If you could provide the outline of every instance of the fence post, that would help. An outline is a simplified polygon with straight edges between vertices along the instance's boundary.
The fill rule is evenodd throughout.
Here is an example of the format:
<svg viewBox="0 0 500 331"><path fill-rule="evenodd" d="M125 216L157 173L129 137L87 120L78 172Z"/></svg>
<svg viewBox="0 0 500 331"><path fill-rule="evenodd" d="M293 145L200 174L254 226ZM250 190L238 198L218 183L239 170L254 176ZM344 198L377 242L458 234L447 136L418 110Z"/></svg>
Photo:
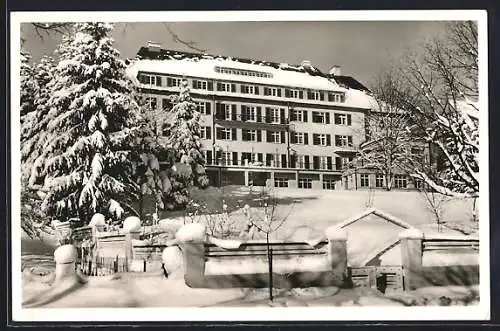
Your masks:
<svg viewBox="0 0 500 331"><path fill-rule="evenodd" d="M123 224L123 230L125 233L125 257L128 264L132 263L134 258L133 253L133 240L139 240L140 236L141 223L139 218L134 216L126 218ZM129 265L127 269L130 269Z"/></svg>
<svg viewBox="0 0 500 331"><path fill-rule="evenodd" d="M343 284L347 277L347 234L346 230L335 226L333 226L326 229L325 233L328 240L328 256L330 265L337 285L343 285Z"/></svg>
<svg viewBox="0 0 500 331"><path fill-rule="evenodd" d="M422 246L422 242L424 237L422 232L416 229L409 229L399 233L401 252L402 264L404 276L404 290L413 290L419 287L418 283L422 267L422 255L423 251Z"/></svg>

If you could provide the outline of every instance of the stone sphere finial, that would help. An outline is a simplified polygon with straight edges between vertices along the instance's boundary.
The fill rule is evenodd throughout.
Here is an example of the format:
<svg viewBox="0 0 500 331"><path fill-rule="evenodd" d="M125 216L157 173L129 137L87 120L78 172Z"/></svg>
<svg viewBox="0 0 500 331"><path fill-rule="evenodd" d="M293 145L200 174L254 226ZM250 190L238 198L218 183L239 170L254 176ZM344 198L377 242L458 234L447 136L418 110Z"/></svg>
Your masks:
<svg viewBox="0 0 500 331"><path fill-rule="evenodd" d="M63 245L57 248L54 252L54 259L57 265L58 264L62 264L71 263L75 261L76 257L76 250L74 246L69 244L67 245Z"/></svg>

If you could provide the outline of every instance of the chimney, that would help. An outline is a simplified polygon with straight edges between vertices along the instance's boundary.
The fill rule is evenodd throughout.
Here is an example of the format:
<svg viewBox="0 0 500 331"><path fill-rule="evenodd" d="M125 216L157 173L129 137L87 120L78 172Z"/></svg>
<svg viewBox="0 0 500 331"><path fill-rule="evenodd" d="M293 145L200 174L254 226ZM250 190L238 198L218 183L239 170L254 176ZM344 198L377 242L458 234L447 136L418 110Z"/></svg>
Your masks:
<svg viewBox="0 0 500 331"><path fill-rule="evenodd" d="M161 44L153 41L148 41L148 50L150 51L159 52L161 49Z"/></svg>
<svg viewBox="0 0 500 331"><path fill-rule="evenodd" d="M305 68L310 68L312 65L310 60L304 60L301 62L301 66Z"/></svg>
<svg viewBox="0 0 500 331"><path fill-rule="evenodd" d="M336 76L340 76L342 75L341 71L341 67L339 65L335 65L329 70L329 74L332 75Z"/></svg>

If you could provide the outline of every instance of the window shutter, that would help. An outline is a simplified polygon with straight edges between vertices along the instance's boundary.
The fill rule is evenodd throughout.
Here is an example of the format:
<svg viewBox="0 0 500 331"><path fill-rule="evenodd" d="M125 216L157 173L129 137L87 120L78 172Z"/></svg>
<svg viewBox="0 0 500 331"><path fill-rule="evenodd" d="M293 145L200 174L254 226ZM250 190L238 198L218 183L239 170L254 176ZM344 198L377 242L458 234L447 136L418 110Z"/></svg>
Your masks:
<svg viewBox="0 0 500 331"><path fill-rule="evenodd" d="M320 143L318 134L313 134L313 145L319 145Z"/></svg>
<svg viewBox="0 0 500 331"><path fill-rule="evenodd" d="M319 92L320 96L320 100L323 101L324 101L324 93L323 92Z"/></svg>
<svg viewBox="0 0 500 331"><path fill-rule="evenodd" d="M232 128L232 134L231 132L232 138L231 136L232 140L237 140L237 130L236 128Z"/></svg>
<svg viewBox="0 0 500 331"><path fill-rule="evenodd" d="M328 101L331 102L333 101L333 97L332 93L328 93Z"/></svg>
<svg viewBox="0 0 500 331"><path fill-rule="evenodd" d="M217 165L220 161L221 159L222 154L221 156L222 152L220 151L216 151L216 163Z"/></svg>
<svg viewBox="0 0 500 331"><path fill-rule="evenodd" d="M272 155L272 154L267 153L266 156L266 166L270 166L271 165Z"/></svg>
<svg viewBox="0 0 500 331"><path fill-rule="evenodd" d="M222 84L219 82L217 82L217 91L221 91L222 89Z"/></svg>
<svg viewBox="0 0 500 331"><path fill-rule="evenodd" d="M325 114L326 124L330 124L330 115L327 111Z"/></svg>
<svg viewBox="0 0 500 331"><path fill-rule="evenodd" d="M305 109L303 112L303 120L304 122L308 122L308 113Z"/></svg>
<svg viewBox="0 0 500 331"><path fill-rule="evenodd" d="M231 92L236 92L236 84L232 83L231 86Z"/></svg>
<svg viewBox="0 0 500 331"><path fill-rule="evenodd" d="M271 109L268 107L266 107L265 110L265 121L266 123L270 123L271 121Z"/></svg>
<svg viewBox="0 0 500 331"><path fill-rule="evenodd" d="M219 139L223 139L222 132L222 128L216 128L216 138Z"/></svg>
<svg viewBox="0 0 500 331"><path fill-rule="evenodd" d="M231 119L234 121L236 121L237 116L236 111L236 106L237 105L233 104L231 106Z"/></svg>
<svg viewBox="0 0 500 331"><path fill-rule="evenodd" d="M160 76L156 76L156 85L158 86L162 86L162 77Z"/></svg>
<svg viewBox="0 0 500 331"><path fill-rule="evenodd" d="M319 169L319 157L317 156L313 156L313 169Z"/></svg>
<svg viewBox="0 0 500 331"><path fill-rule="evenodd" d="M272 132L268 130L266 130L266 142L273 142L272 139Z"/></svg>
<svg viewBox="0 0 500 331"><path fill-rule="evenodd" d="M211 91L213 90L213 83L212 81L208 81L207 85L207 89Z"/></svg>
<svg viewBox="0 0 500 331"><path fill-rule="evenodd" d="M313 92L309 91L307 91L307 98L309 99L313 99Z"/></svg>
<svg viewBox="0 0 500 331"><path fill-rule="evenodd" d="M256 118L257 116L256 121L258 122L262 122L262 110L261 106L257 106L256 109Z"/></svg>
<svg viewBox="0 0 500 331"><path fill-rule="evenodd" d="M296 163L297 157L296 155L291 155L290 160L290 166L291 168L295 168L296 167Z"/></svg>
<svg viewBox="0 0 500 331"><path fill-rule="evenodd" d="M327 146L331 146L331 135L329 134L327 134L326 137Z"/></svg>
<svg viewBox="0 0 500 331"><path fill-rule="evenodd" d="M206 163L207 165L211 165L212 163L212 151L208 150L206 152Z"/></svg>
<svg viewBox="0 0 500 331"><path fill-rule="evenodd" d="M285 143L285 131L281 131L281 138L280 143Z"/></svg>
<svg viewBox="0 0 500 331"><path fill-rule="evenodd" d="M277 88L277 96L280 97L281 97L281 88Z"/></svg>
<svg viewBox="0 0 500 331"><path fill-rule="evenodd" d="M288 98L290 97L290 90L287 88L285 88L285 97Z"/></svg>
<svg viewBox="0 0 500 331"><path fill-rule="evenodd" d="M169 77L167 79L167 86L169 87L173 86L173 79ZM196 81L194 79L193 82L193 88L195 88L195 86L194 86Z"/></svg>
<svg viewBox="0 0 500 331"><path fill-rule="evenodd" d="M205 133L206 139L211 139L211 128L210 126L206 126L205 129Z"/></svg>
<svg viewBox="0 0 500 331"><path fill-rule="evenodd" d="M242 129L242 141L247 141L248 139L248 130L246 129Z"/></svg>
<svg viewBox="0 0 500 331"><path fill-rule="evenodd" d="M345 94L342 94L341 97L340 102L342 102L342 104L345 100Z"/></svg>
<svg viewBox="0 0 500 331"><path fill-rule="evenodd" d="M351 146L352 146L353 142L352 140L352 136L348 136L348 145Z"/></svg>
<svg viewBox="0 0 500 331"><path fill-rule="evenodd" d="M163 98L162 101L162 108L165 110L169 108L169 99L165 98Z"/></svg>
<svg viewBox="0 0 500 331"><path fill-rule="evenodd" d="M259 162L263 162L263 154L262 153L258 153L257 155L257 159Z"/></svg>
<svg viewBox="0 0 500 331"><path fill-rule="evenodd" d="M303 92L301 89L299 92L299 98L302 99L303 99Z"/></svg>
<svg viewBox="0 0 500 331"><path fill-rule="evenodd" d="M285 110L284 108L280 108L280 122L281 124L285 124Z"/></svg>
<svg viewBox="0 0 500 331"><path fill-rule="evenodd" d="M350 114L348 114L347 117L347 125L351 126L352 124L352 119Z"/></svg>
<svg viewBox="0 0 500 331"><path fill-rule="evenodd" d="M232 152L232 164L234 165L238 165L238 153L236 152Z"/></svg>
<svg viewBox="0 0 500 331"><path fill-rule="evenodd" d="M290 138L290 143L292 144L296 144L297 142L297 138L295 133L291 133Z"/></svg>
<svg viewBox="0 0 500 331"><path fill-rule="evenodd" d="M206 115L210 115L211 113L211 104L210 102L206 102L205 105Z"/></svg>
<svg viewBox="0 0 500 331"><path fill-rule="evenodd" d="M340 157L335 157L335 170L341 170L342 166L341 159Z"/></svg>
<svg viewBox="0 0 500 331"><path fill-rule="evenodd" d="M308 137L309 133L305 132L304 135L304 144L307 145L308 145Z"/></svg>
<svg viewBox="0 0 500 331"><path fill-rule="evenodd" d="M242 84L240 86L240 91L241 93L245 93L245 86L246 85Z"/></svg>
<svg viewBox="0 0 500 331"><path fill-rule="evenodd" d="M264 87L263 91L264 95L265 96L269 95L269 88L265 87Z"/></svg>
<svg viewBox="0 0 500 331"><path fill-rule="evenodd" d="M328 170L332 170L332 158L331 156L327 156L327 168Z"/></svg>
<svg viewBox="0 0 500 331"><path fill-rule="evenodd" d="M335 146L340 146L340 137L337 135L335 135Z"/></svg>
<svg viewBox="0 0 500 331"><path fill-rule="evenodd" d="M222 104L218 103L215 104L216 108L216 119L224 119L225 115L224 117L223 111Z"/></svg>
<svg viewBox="0 0 500 331"><path fill-rule="evenodd" d="M257 132L256 131L257 135L257 141L260 142L262 141L262 131L260 130L256 130Z"/></svg>
<svg viewBox="0 0 500 331"><path fill-rule="evenodd" d="M259 87L257 86L255 86L255 94L258 95L259 93Z"/></svg>
<svg viewBox="0 0 500 331"><path fill-rule="evenodd" d="M296 115L293 109L289 109L289 120L292 121L296 121L297 117L296 119Z"/></svg>
<svg viewBox="0 0 500 331"><path fill-rule="evenodd" d="M310 163L309 165L310 160L308 155L307 155L305 156L304 157L305 167L306 169L310 169Z"/></svg>
<svg viewBox="0 0 500 331"><path fill-rule="evenodd" d="M241 121L246 121L246 112L247 106L243 105L241 107Z"/></svg>
<svg viewBox="0 0 500 331"><path fill-rule="evenodd" d="M287 166L286 154L282 154L281 157L281 166L282 168L286 168Z"/></svg>

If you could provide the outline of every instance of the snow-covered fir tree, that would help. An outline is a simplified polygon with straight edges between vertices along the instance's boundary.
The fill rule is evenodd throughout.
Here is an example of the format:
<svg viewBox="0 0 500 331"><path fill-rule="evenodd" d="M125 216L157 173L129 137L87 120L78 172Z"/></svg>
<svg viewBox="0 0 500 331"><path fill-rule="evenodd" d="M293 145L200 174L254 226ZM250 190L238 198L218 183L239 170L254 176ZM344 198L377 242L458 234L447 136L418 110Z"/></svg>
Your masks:
<svg viewBox="0 0 500 331"><path fill-rule="evenodd" d="M171 123L172 114L169 109L158 108L156 105L151 103L151 99L141 96L138 92L136 99L140 109L140 122L137 139L137 143L139 152L137 156L134 160L135 173L137 178L137 183L140 187L139 200L139 214L143 215L143 209L146 199L153 198L156 209L163 210L165 207L164 199L170 193L171 187L170 177L167 171L160 169L160 160L168 165L172 165L174 161L175 156L164 134L165 123Z"/></svg>
<svg viewBox="0 0 500 331"><path fill-rule="evenodd" d="M78 217L88 222L93 213L98 212L120 219L128 208L129 201L134 197L137 187L132 178L132 167L129 159L130 145L137 120L137 105L132 95L130 84L125 75L125 64L119 57L119 53L113 46L113 41L109 36L112 25L104 23L77 23L74 27L74 33L60 45L60 60L54 71L51 87L51 95L47 103L48 111L46 115L47 125L44 131L45 137L39 137L36 148L44 151L34 160L30 184L38 183L42 185L43 197L42 209L49 216L63 220L73 217Z"/></svg>
<svg viewBox="0 0 500 331"><path fill-rule="evenodd" d="M35 97L37 89L37 84L35 78L35 71L30 61L32 56L26 51L21 49L20 60L21 58L20 73L20 119L22 125L26 120L27 116L29 117L35 110ZM25 132L21 131L22 135L21 136L24 140L24 133Z"/></svg>
<svg viewBox="0 0 500 331"><path fill-rule="evenodd" d="M196 104L192 100L190 96L187 81L182 81L179 97L174 101L174 105L172 109L173 119L169 124L167 128L170 146L175 153L174 163L170 170L172 188L166 200L168 209L186 205L188 199L188 188L192 185L203 188L208 186L208 178L205 171L205 160L201 151L200 132L200 123L199 125L200 114L197 110Z"/></svg>

